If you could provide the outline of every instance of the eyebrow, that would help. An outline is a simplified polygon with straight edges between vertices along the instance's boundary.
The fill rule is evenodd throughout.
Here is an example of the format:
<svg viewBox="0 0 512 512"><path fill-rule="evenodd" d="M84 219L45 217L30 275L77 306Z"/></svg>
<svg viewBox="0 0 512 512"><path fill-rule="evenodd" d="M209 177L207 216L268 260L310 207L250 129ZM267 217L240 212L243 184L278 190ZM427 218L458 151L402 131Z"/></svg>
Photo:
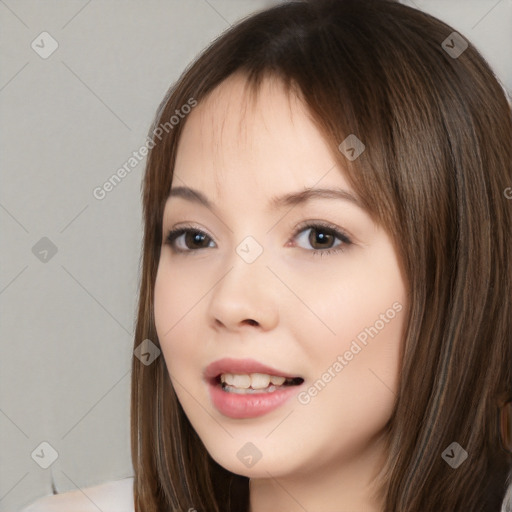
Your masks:
<svg viewBox="0 0 512 512"><path fill-rule="evenodd" d="M269 202L269 208L271 211L303 204L313 199L333 199L349 201L364 210L364 208L360 201L352 193L340 188L313 188L302 191L273 197ZM203 205L215 212L215 205L201 192L189 187L180 186L171 188L168 198L176 197L180 197L191 202Z"/></svg>

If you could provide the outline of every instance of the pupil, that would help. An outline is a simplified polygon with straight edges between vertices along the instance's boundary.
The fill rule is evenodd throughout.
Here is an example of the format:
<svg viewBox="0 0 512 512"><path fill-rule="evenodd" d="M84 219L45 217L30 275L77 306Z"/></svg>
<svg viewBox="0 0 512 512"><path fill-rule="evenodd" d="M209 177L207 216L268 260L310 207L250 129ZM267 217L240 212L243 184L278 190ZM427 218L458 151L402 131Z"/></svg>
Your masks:
<svg viewBox="0 0 512 512"><path fill-rule="evenodd" d="M312 228L310 238L310 242L314 247L317 242L322 243L323 240L325 247L325 241L329 242L331 237L333 236L329 234L325 234L325 232L321 232L317 230L313 229ZM328 242L327 245L329 245Z"/></svg>
<svg viewBox="0 0 512 512"><path fill-rule="evenodd" d="M203 242L205 237L203 234L199 233L189 232L187 235L188 238L187 242L191 242L191 245L196 244L200 245L202 240Z"/></svg>

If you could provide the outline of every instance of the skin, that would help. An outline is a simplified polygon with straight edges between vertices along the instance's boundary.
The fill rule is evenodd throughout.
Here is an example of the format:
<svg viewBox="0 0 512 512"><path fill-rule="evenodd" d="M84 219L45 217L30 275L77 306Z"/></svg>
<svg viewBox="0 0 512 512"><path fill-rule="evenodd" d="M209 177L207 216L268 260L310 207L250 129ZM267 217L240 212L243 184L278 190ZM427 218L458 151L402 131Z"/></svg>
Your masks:
<svg viewBox="0 0 512 512"><path fill-rule="evenodd" d="M182 407L211 456L226 469L250 478L251 511L377 512L383 508L372 496L372 482L384 459L383 432L391 414L399 377L400 350L406 312L406 287L391 239L383 228L374 223L367 212L348 200L319 198L298 206L272 211L267 206L272 197L311 188L341 188L355 195L333 155L337 148L329 148L298 97L287 94L277 80L265 79L255 106L245 100L242 75L232 75L190 113L179 143L172 188L185 185L200 191L214 203L216 211L177 196L167 200L163 217L163 241L155 287L155 323L167 368ZM222 357L251 358L305 379L304 390L313 385L346 352L361 331L375 324L394 303L402 308L362 348L306 405L294 397L274 411L253 419L232 419L221 414L212 404L201 373L208 364ZM353 242L347 246L338 238L321 241L314 233L326 234L326 230L305 228L295 237L296 228L304 221L322 221L338 226ZM178 253L165 241L169 230L189 223L209 235L203 242L181 236L175 242L176 248L189 252ZM250 265L237 254L236 247L249 235L264 249L261 255ZM253 442L263 457L249 469L236 455L246 442ZM342 252L312 256L313 250L324 251L346 247Z"/></svg>

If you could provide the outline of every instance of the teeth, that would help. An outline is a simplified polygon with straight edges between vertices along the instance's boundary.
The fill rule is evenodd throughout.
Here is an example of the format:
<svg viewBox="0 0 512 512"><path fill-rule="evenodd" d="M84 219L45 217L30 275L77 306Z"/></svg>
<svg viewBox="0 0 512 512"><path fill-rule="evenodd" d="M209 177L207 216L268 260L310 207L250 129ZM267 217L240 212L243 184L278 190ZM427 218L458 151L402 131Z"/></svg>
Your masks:
<svg viewBox="0 0 512 512"><path fill-rule="evenodd" d="M268 387L270 383L270 376L265 374L257 373L250 375L251 382L250 385L253 389L263 389Z"/></svg>
<svg viewBox="0 0 512 512"><path fill-rule="evenodd" d="M251 377L252 376L248 375L226 374L226 383L235 387L245 389L249 388L251 385Z"/></svg>
<svg viewBox="0 0 512 512"><path fill-rule="evenodd" d="M271 376L270 378L270 382L275 385L281 385L285 382L286 378L285 377L277 376Z"/></svg>
<svg viewBox="0 0 512 512"><path fill-rule="evenodd" d="M258 373L246 374L239 374L223 373L220 378L222 383L239 388L244 389L252 388L253 389L265 389L272 383L273 385L280 386L285 382L286 378L281 376L272 376L265 374Z"/></svg>

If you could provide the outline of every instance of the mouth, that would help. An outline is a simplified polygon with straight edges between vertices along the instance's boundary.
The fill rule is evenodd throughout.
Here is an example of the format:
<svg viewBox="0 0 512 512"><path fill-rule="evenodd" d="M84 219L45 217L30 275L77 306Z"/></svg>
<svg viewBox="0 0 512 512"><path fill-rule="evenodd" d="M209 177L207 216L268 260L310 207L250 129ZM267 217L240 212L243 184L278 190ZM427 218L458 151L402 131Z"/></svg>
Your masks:
<svg viewBox="0 0 512 512"><path fill-rule="evenodd" d="M211 384L215 386L220 386L224 392L243 394L271 393L277 390L292 386L296 386L301 384L305 381L302 377L284 378L286 377L259 373L245 374L222 373L211 379Z"/></svg>
<svg viewBox="0 0 512 512"><path fill-rule="evenodd" d="M213 405L222 415L235 419L254 418L265 414L279 407L291 398L304 383L304 378L263 364L251 359L237 359L225 358L208 365L203 374L204 379L208 386L210 397Z"/></svg>

